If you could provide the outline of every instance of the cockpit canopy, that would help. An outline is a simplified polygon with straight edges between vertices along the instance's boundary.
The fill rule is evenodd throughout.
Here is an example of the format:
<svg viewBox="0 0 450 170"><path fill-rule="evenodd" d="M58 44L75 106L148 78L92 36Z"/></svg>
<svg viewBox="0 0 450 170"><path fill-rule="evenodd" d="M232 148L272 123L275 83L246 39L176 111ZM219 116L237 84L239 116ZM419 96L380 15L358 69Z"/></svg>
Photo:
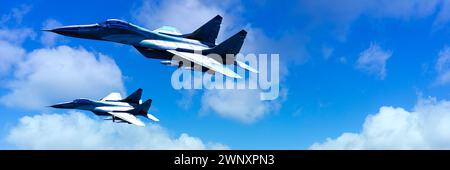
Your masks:
<svg viewBox="0 0 450 170"><path fill-rule="evenodd" d="M102 27L117 28L121 28L128 29L130 28L130 24L127 22L122 20L116 19L109 19L105 21L98 24Z"/></svg>
<svg viewBox="0 0 450 170"><path fill-rule="evenodd" d="M91 101L87 99L77 99L73 101L73 103L78 104L87 104L91 103Z"/></svg>
<svg viewBox="0 0 450 170"><path fill-rule="evenodd" d="M182 35L180 31L174 27L168 26L164 26L160 28L159 28L153 31L157 31L155 32L171 35Z"/></svg>

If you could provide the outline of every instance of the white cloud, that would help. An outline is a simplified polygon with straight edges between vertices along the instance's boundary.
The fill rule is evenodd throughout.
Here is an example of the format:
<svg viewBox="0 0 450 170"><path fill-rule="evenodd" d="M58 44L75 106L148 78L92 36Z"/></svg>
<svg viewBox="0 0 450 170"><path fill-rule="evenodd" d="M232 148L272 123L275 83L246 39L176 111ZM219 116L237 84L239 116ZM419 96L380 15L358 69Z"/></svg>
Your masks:
<svg viewBox="0 0 450 170"><path fill-rule="evenodd" d="M229 89L211 90L205 91L203 95L201 100L202 104L201 113L204 113L208 111L212 111L222 117L233 120L248 124L254 123L270 113L277 112L281 107L283 102L285 102L287 98L288 92L287 88L282 88L279 93L278 99L270 101L264 101L260 99L260 95L262 91L258 89ZM239 81L237 86L241 86L244 81Z"/></svg>
<svg viewBox="0 0 450 170"><path fill-rule="evenodd" d="M53 46L56 42L58 37L61 37L56 35L58 34L56 34L49 32L42 32L42 34L40 38L41 43L45 46ZM59 21L52 19L47 19L43 24L43 28L41 29L53 29L62 26L62 25Z"/></svg>
<svg viewBox="0 0 450 170"><path fill-rule="evenodd" d="M260 119L264 116L270 111L270 107L269 102L264 101L260 100L260 90L228 90L224 89L222 90L210 90L205 92L202 97L202 111L206 111L211 110L223 117L239 121L245 123L252 123Z"/></svg>
<svg viewBox="0 0 450 170"><path fill-rule="evenodd" d="M438 57L438 59L435 67L438 74L437 81L438 84L446 84L450 82L450 49L449 47L445 47L439 52Z"/></svg>
<svg viewBox="0 0 450 170"><path fill-rule="evenodd" d="M172 137L165 129L158 125L154 124L149 124L145 127L139 127L127 124L123 124L113 123L109 121L102 121L94 120L79 112L71 112L67 114L44 114L22 117L17 125L10 129L6 139L10 143L21 149L228 149L228 147L219 143L205 143L199 138L183 133L178 137Z"/></svg>
<svg viewBox="0 0 450 170"><path fill-rule="evenodd" d="M19 24L22 22L24 16L30 12L32 7L32 6L24 4L23 4L16 8L14 8L9 12L11 13L4 14L0 19L0 24L6 23L12 19L14 19L15 22Z"/></svg>
<svg viewBox="0 0 450 170"><path fill-rule="evenodd" d="M361 132L357 133L345 133L334 139L327 138L326 142L313 144L309 149L450 149L450 101L444 100L438 101L434 98L422 99L421 97L412 111L407 111L406 109L387 106L382 106L377 114L367 116Z"/></svg>
<svg viewBox="0 0 450 170"><path fill-rule="evenodd" d="M2 28L0 31L0 52L1 50L0 57L0 76L8 75L13 67L22 60L26 52L20 45L22 43L28 38L34 38L35 34L30 28L14 29Z"/></svg>
<svg viewBox="0 0 450 170"><path fill-rule="evenodd" d="M12 29L2 28L4 29L0 29L0 40L8 41L8 42L16 44L20 44L26 40L28 38L34 39L36 34L35 33L32 29L28 28L24 28Z"/></svg>
<svg viewBox="0 0 450 170"><path fill-rule="evenodd" d="M380 79L384 79L386 76L386 63L388 59L392 56L392 52L384 50L376 44L372 43L369 48L360 53L360 55L356 63L357 68L367 72L370 74L374 74L378 76Z"/></svg>
<svg viewBox="0 0 450 170"><path fill-rule="evenodd" d="M3 82L1 88L5 89L9 92L0 97L0 103L7 106L31 109L42 109L46 106L62 100L70 100L76 97L102 97L112 91L124 92L121 70L117 66L114 61L107 56L100 54L96 55L81 48L73 48L65 46L61 46L54 48L40 48L28 53L21 45L24 41L35 38L36 34L31 28L15 28L1 27L0 30L0 58L2 61L0 64L0 76L8 75L8 79ZM10 13L2 16L1 21L2 24L12 21L19 25L24 16L31 10L31 6L23 5L18 8L14 8ZM41 39L44 44L50 45L55 42L53 38L44 35ZM44 27L50 27L60 25L57 21L49 19L44 23ZM23 103L24 98L30 99Z"/></svg>
<svg viewBox="0 0 450 170"><path fill-rule="evenodd" d="M13 66L23 59L22 58L25 54L25 50L19 46L14 44L12 44L6 41L0 40L0 52L1 50L0 57L0 76L8 74Z"/></svg>
<svg viewBox="0 0 450 170"><path fill-rule="evenodd" d="M48 105L66 100L70 100L81 97L95 98L99 98L114 91L124 92L124 88L122 74L120 70L113 60L107 56L100 54L96 55L81 48L73 48L66 46L60 46L55 48L47 48L34 50L26 55L24 61L18 63L14 72L14 78L7 83L6 87L10 92L0 98L0 103L10 106L21 107L31 109L41 109ZM22 101L26 98L27 102Z"/></svg>

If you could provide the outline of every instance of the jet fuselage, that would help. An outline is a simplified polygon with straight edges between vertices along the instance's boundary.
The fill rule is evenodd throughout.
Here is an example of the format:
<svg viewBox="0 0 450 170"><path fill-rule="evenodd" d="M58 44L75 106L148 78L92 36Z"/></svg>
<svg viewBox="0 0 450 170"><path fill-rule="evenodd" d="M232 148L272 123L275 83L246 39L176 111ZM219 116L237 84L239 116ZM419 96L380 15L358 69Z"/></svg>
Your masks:
<svg viewBox="0 0 450 170"><path fill-rule="evenodd" d="M53 105L50 107L65 109L75 109L91 111L95 114L100 116L105 115L111 115L107 113L110 112L131 112L137 105L130 103L121 102L113 101L94 101L87 99L77 99L71 102L67 102Z"/></svg>
<svg viewBox="0 0 450 170"><path fill-rule="evenodd" d="M155 30L151 31L145 28L117 19L109 19L103 22L87 25L78 25L66 26L49 30L45 30L63 35L80 38L107 41L130 45L137 49L143 55L148 58L160 59L162 64L190 70L205 72L211 74L218 72L229 77L236 78L243 78L226 66L232 64L255 73L257 73L256 69L252 68L242 61L237 61L236 55L239 53L244 42L247 33L244 29L238 32L224 41L216 45L216 41L220 28L222 17L218 15L213 18L191 33L182 34L175 28L168 26L164 26Z"/></svg>
<svg viewBox="0 0 450 170"><path fill-rule="evenodd" d="M115 19L109 19L107 21L95 24L66 26L54 29L48 31L54 32L63 35L80 38L98 40L109 41L124 44L131 45L137 48L145 56L149 58L164 59L169 60L174 56L164 50L174 50L188 52L194 52L209 49L216 44L210 44L196 40L181 37L181 36L167 34L149 30L127 22Z"/></svg>

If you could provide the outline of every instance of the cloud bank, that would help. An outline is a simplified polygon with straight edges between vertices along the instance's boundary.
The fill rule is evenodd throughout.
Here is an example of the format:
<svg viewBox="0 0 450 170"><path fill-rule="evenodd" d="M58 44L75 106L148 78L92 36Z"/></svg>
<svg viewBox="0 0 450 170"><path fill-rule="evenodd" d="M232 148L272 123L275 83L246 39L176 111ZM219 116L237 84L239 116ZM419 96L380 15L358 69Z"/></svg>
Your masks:
<svg viewBox="0 0 450 170"><path fill-rule="evenodd" d="M7 41L0 40L0 52L1 50L0 57L0 76L7 75L15 64L22 60L22 59L25 54L26 53L24 49L17 45L11 43Z"/></svg>
<svg viewBox="0 0 450 170"><path fill-rule="evenodd" d="M127 124L123 124L113 123L109 121L97 121L78 112L70 112L65 114L44 114L22 117L17 125L10 130L7 136L6 141L15 146L21 149L229 149L226 145L210 142L205 143L199 138L183 133L177 137L173 137L165 129L158 125L148 123L146 127L139 127Z"/></svg>
<svg viewBox="0 0 450 170"><path fill-rule="evenodd" d="M51 104L80 97L91 98L100 98L107 94L116 91L124 93L124 85L121 71L111 58L102 54L95 54L82 48L73 48L66 46L61 46L54 48L47 48L37 49L27 54L24 58L24 60L17 63L13 79L7 81L6 88L10 91L5 95L0 97L0 102L5 105L30 109L41 109ZM24 98L28 99L27 102L23 102Z"/></svg>
<svg viewBox="0 0 450 170"><path fill-rule="evenodd" d="M315 143L309 149L450 149L450 101L444 100L439 101L435 98L428 98L426 99L419 99L412 111L407 111L406 109L398 107L384 106L380 108L379 112L368 116L365 121L361 132L357 133L344 133L335 139L329 138L323 143Z"/></svg>
<svg viewBox="0 0 450 170"><path fill-rule="evenodd" d="M271 110L268 102L260 100L260 90L210 90L206 91L202 97L202 111L206 111L210 110L213 111L222 117L234 120L245 123L252 123L260 119L264 116Z"/></svg>

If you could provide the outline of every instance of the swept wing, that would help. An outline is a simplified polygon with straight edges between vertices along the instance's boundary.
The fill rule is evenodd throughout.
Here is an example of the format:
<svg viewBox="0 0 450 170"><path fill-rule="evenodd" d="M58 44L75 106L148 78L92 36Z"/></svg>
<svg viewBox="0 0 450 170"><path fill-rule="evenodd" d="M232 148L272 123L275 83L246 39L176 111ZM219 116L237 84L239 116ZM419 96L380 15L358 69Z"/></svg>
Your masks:
<svg viewBox="0 0 450 170"><path fill-rule="evenodd" d="M123 112L107 112L110 114L113 116L114 116L123 120L124 121L125 121L138 126L145 126L145 124L135 116L129 113Z"/></svg>
<svg viewBox="0 0 450 170"><path fill-rule="evenodd" d="M178 60L183 60L191 62L207 68L213 71L218 72L224 75L235 78L243 78L230 69L226 67L221 63L211 58L210 57L195 53L181 52L173 50L166 50L169 52L177 56L177 57L174 58Z"/></svg>

